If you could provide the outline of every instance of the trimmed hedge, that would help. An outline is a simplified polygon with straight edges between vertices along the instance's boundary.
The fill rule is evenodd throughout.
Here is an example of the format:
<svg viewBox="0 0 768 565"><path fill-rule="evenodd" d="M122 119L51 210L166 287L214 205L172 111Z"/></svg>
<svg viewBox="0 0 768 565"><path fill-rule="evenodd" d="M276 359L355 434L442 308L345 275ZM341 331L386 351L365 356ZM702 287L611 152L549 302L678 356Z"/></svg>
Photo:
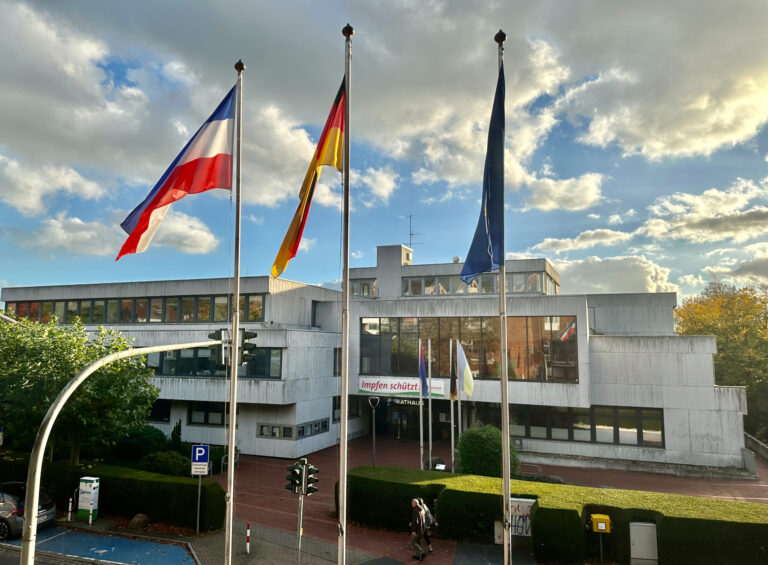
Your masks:
<svg viewBox="0 0 768 565"><path fill-rule="evenodd" d="M44 464L42 483L56 500L59 508L66 508L66 502L73 494L82 476L100 477L99 509L101 513L130 517L140 512L145 513L154 521L194 528L196 524L198 480L190 477L177 477L103 464L94 464L89 469L72 468L64 461ZM226 507L224 491L216 481L203 480L201 488L200 530L215 530L223 527ZM28 454L15 454L14 458L0 456L0 481L27 481Z"/></svg>
<svg viewBox="0 0 768 565"><path fill-rule="evenodd" d="M612 532L603 538L604 559L620 563L630 563L629 523L635 521L656 523L660 563L732 564L762 564L768 562L768 505L679 495L612 489L603 489L513 480L511 486L512 497L536 498L539 502L532 509L532 544L537 562L581 562L599 557L599 538L586 527L591 513L609 514L612 521ZM501 480L487 477L384 467L358 467L349 472L349 513L351 519L363 524L386 529L404 530L409 518L409 500L421 495L435 511L440 525L437 533L444 537L490 543L493 539L493 521L502 519Z"/></svg>

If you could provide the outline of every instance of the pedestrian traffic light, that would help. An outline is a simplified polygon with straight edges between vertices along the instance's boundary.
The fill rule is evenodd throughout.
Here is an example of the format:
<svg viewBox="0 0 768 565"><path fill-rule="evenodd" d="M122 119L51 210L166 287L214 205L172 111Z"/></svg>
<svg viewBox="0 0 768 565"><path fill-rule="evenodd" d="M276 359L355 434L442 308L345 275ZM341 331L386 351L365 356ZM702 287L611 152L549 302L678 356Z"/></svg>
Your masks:
<svg viewBox="0 0 768 565"><path fill-rule="evenodd" d="M225 352L226 351L225 344L226 338L225 334L226 330L220 329L208 334L208 338L212 340L221 341L222 343L209 346L210 354L210 364L215 367L224 369L226 361Z"/></svg>
<svg viewBox="0 0 768 565"><path fill-rule="evenodd" d="M255 358L255 350L258 346L254 343L250 343L246 340L255 339L257 336L257 332L241 329L240 332L241 336L241 340L239 352L239 366Z"/></svg>
<svg viewBox="0 0 768 565"><path fill-rule="evenodd" d="M287 466L289 472L286 476L287 483L284 487L289 490L295 494L302 494L303 476L303 465L297 462Z"/></svg>
<svg viewBox="0 0 768 565"><path fill-rule="evenodd" d="M319 469L306 462L304 471L306 478L305 483L304 494L308 496L318 491L318 487L313 485L320 480L315 476L319 471Z"/></svg>

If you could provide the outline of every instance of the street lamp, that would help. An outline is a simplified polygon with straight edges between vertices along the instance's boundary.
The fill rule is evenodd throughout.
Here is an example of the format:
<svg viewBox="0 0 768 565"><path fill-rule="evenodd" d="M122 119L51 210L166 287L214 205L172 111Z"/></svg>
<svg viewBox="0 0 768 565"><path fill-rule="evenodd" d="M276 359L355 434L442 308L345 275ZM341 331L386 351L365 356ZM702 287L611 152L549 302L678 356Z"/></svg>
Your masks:
<svg viewBox="0 0 768 565"><path fill-rule="evenodd" d="M376 419L375 412L380 400L380 398L376 396L368 396L368 403L372 410L372 430L373 452L373 466L376 466Z"/></svg>

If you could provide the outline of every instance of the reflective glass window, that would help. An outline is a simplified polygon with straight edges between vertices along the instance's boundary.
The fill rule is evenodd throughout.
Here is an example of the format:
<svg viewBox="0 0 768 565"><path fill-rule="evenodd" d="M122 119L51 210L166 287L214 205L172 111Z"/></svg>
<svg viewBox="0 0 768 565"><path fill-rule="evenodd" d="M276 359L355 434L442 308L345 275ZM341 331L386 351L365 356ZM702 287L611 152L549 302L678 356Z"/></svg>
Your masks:
<svg viewBox="0 0 768 565"><path fill-rule="evenodd" d="M135 321L138 323L143 323L147 322L147 298L137 298L135 301Z"/></svg>
<svg viewBox="0 0 768 565"><path fill-rule="evenodd" d="M93 310L92 319L93 323L101 324L105 321L106 309L106 300L93 300Z"/></svg>
<svg viewBox="0 0 768 565"><path fill-rule="evenodd" d="M195 301L194 297L183 297L181 300L181 322L195 322Z"/></svg>
<svg viewBox="0 0 768 565"><path fill-rule="evenodd" d="M53 307L53 302L47 301L42 303L41 308L41 321L45 323L46 322L50 321L52 313Z"/></svg>
<svg viewBox="0 0 768 565"><path fill-rule="evenodd" d="M636 409L618 408L618 426L619 444L636 445L639 443L638 436L638 413Z"/></svg>
<svg viewBox="0 0 768 565"><path fill-rule="evenodd" d="M614 409L609 407L593 407L594 420L595 426L595 438L598 443L614 443L614 431L615 427L614 418Z"/></svg>
<svg viewBox="0 0 768 565"><path fill-rule="evenodd" d="M17 317L20 319L24 319L28 318L29 310L29 304L26 302L19 302L16 306Z"/></svg>
<svg viewBox="0 0 768 565"><path fill-rule="evenodd" d="M214 321L220 321L224 322L228 320L228 296L214 296Z"/></svg>
<svg viewBox="0 0 768 565"><path fill-rule="evenodd" d="M91 313L92 307L91 309L92 304L90 300L83 300L80 304L80 317L83 322L87 324L91 322Z"/></svg>
<svg viewBox="0 0 768 565"><path fill-rule="evenodd" d="M652 447L663 447L664 443L663 434L663 412L659 409L641 409L642 445Z"/></svg>
<svg viewBox="0 0 768 565"><path fill-rule="evenodd" d="M198 322L207 322L211 320L211 296L198 296L197 299L197 316L196 318Z"/></svg>
<svg viewBox="0 0 768 565"><path fill-rule="evenodd" d="M360 370L361 374L376 374L379 370L380 358L379 343L379 318L361 318L361 325L360 350L361 363Z"/></svg>
<svg viewBox="0 0 768 565"><path fill-rule="evenodd" d="M566 407L551 407L549 411L551 439L556 440L569 440L569 432L571 425L570 409Z"/></svg>
<svg viewBox="0 0 768 565"><path fill-rule="evenodd" d="M179 299L174 297L165 299L165 304L164 321L167 323L174 323L178 322L179 318Z"/></svg>
<svg viewBox="0 0 768 565"><path fill-rule="evenodd" d="M66 306L65 302L59 301L54 303L54 314L58 319L58 323L63 323L65 320Z"/></svg>
<svg viewBox="0 0 768 565"><path fill-rule="evenodd" d="M251 322L258 321L263 321L263 305L264 295L250 295L248 298L248 315L247 320Z"/></svg>
<svg viewBox="0 0 768 565"><path fill-rule="evenodd" d="M531 438L547 439L547 427L548 423L547 418L547 407L543 406L528 406L529 422L529 432Z"/></svg>
<svg viewBox="0 0 768 565"><path fill-rule="evenodd" d="M133 309L133 300L129 299L124 299L120 301L120 323L129 323L132 321Z"/></svg>
<svg viewBox="0 0 768 565"><path fill-rule="evenodd" d="M424 295L434 295L436 292L436 282L435 277L424 277Z"/></svg>
<svg viewBox="0 0 768 565"><path fill-rule="evenodd" d="M446 295L451 293L450 287L451 279L449 276L440 276L436 278L437 282L437 294Z"/></svg>
<svg viewBox="0 0 768 565"><path fill-rule="evenodd" d="M39 321L40 317L40 302L29 302L29 312L28 316L29 320L34 321Z"/></svg>
<svg viewBox="0 0 768 565"><path fill-rule="evenodd" d="M591 442L591 426L590 409L586 408L572 408L572 417L573 439L575 441Z"/></svg>
<svg viewBox="0 0 768 565"><path fill-rule="evenodd" d="M107 323L117 323L119 320L120 311L119 313L119 300L107 300L107 317L106 319Z"/></svg>
<svg viewBox="0 0 768 565"><path fill-rule="evenodd" d="M74 321L74 318L78 316L78 301L73 300L67 302L67 314L66 320L68 324Z"/></svg>

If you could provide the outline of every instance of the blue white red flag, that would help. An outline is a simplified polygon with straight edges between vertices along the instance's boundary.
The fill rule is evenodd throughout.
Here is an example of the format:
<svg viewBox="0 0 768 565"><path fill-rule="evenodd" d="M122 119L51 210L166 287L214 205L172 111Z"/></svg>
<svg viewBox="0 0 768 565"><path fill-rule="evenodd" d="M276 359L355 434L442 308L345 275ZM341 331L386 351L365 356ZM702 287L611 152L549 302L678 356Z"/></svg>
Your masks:
<svg viewBox="0 0 768 565"><path fill-rule="evenodd" d="M170 205L188 194L200 193L214 188L232 189L232 163L235 99L236 101L236 85L229 92L213 113L194 135L171 164L143 202L133 210L120 225L129 234L116 259L119 260L123 255L145 251L164 218L170 209Z"/></svg>
<svg viewBox="0 0 768 565"><path fill-rule="evenodd" d="M575 333L576 327L576 321L574 320L566 329L564 333L562 335L560 339L561 343L566 341Z"/></svg>
<svg viewBox="0 0 768 565"><path fill-rule="evenodd" d="M428 391L427 376L425 362L424 358L423 349L419 341L419 376L421 383L421 397L428 397Z"/></svg>

